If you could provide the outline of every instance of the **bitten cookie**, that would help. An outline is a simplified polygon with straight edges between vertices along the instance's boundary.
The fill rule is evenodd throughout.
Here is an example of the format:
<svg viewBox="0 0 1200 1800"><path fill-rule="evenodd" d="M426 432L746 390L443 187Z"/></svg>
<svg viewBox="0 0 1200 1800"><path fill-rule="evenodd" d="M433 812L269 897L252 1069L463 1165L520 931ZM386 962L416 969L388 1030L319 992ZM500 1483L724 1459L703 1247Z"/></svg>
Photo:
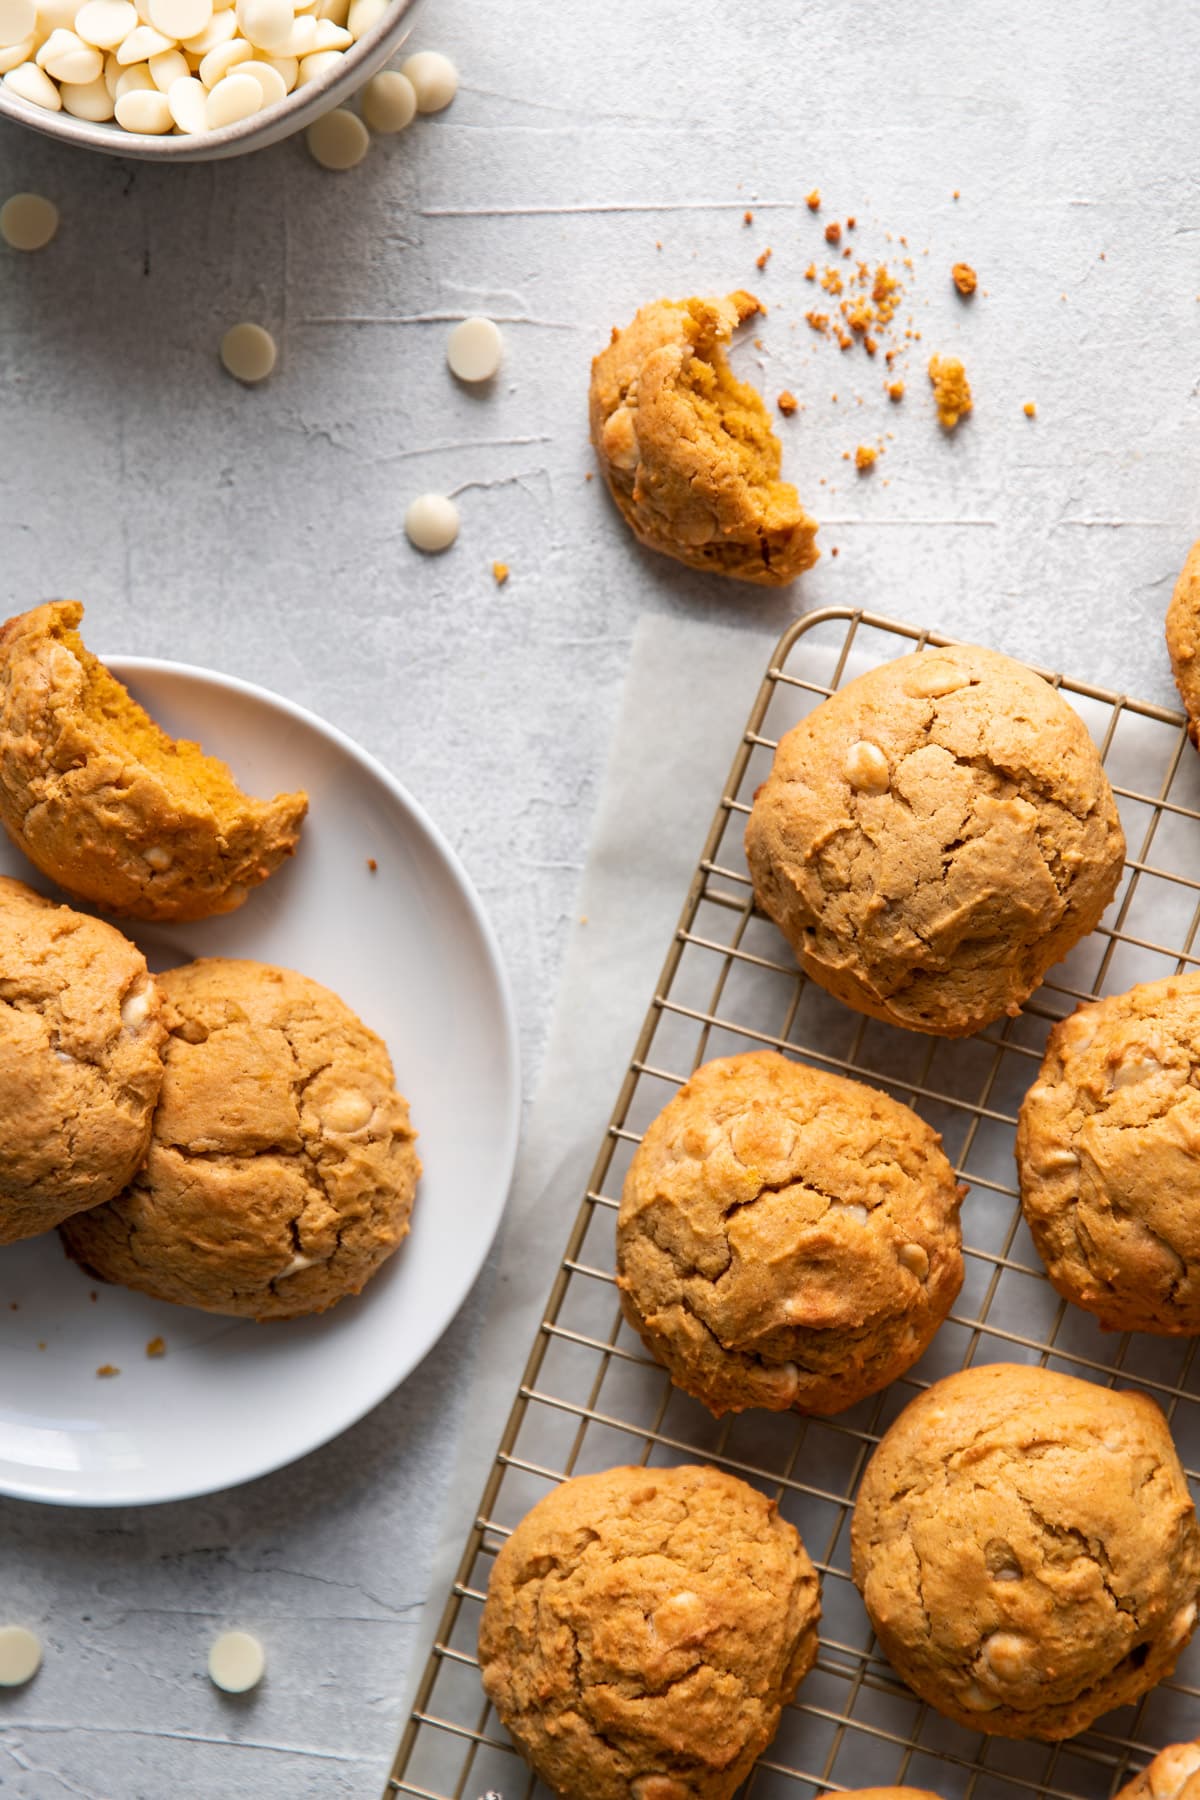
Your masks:
<svg viewBox="0 0 1200 1800"><path fill-rule="evenodd" d="M1046 682L1010 658L982 648L955 647L912 654L873 669L836 693L781 739L770 775L756 795L745 839L757 902L789 939L807 975L854 1009L907 1028L947 1036L968 1035L1005 1013L1015 1014L1054 964L1097 924L1120 879L1125 843L1111 789L1082 720Z"/></svg>
<svg viewBox="0 0 1200 1800"><path fill-rule="evenodd" d="M779 479L782 453L760 394L734 376L724 352L735 328L761 310L755 297L740 290L723 299L659 300L640 309L628 327L613 330L611 344L593 360L589 402L592 437L610 492L641 543L696 568L771 587L788 583L817 560L815 521L802 509L794 486Z"/></svg>
<svg viewBox="0 0 1200 1800"><path fill-rule="evenodd" d="M44 898L16 880L0 876L0 1244L47 1232L71 1215L111 1199L128 1182L146 1152L163 1073L162 1050L166 1037L159 994L141 953L112 926Z"/></svg>
<svg viewBox="0 0 1200 1800"><path fill-rule="evenodd" d="M886 1656L921 1698L962 1725L999 1736L1055 1740L1075 1735L1112 1708L1131 1702L1170 1674L1195 1625L1200 1577L1200 1530L1166 1421L1152 1401L1037 1368L1002 1364L972 1368L937 1383L907 1407L887 1432L864 1473L852 1521L852 1572Z"/></svg>
<svg viewBox="0 0 1200 1800"><path fill-rule="evenodd" d="M712 1467L622 1468L568 1480L534 1506L501 1549L493 1568L478 1641L484 1688L521 1753L562 1800L728 1800L776 1732L782 1707L815 1661L820 1608L817 1576L795 1529L779 1517L774 1504L744 1483Z"/></svg>
<svg viewBox="0 0 1200 1800"><path fill-rule="evenodd" d="M1167 610L1165 626L1167 646L1176 683L1189 719L1189 737L1200 748L1200 539L1189 552L1177 581Z"/></svg>
<svg viewBox="0 0 1200 1800"><path fill-rule="evenodd" d="M1200 1742L1192 1741L1168 1746L1155 1757L1148 1766L1119 1790L1116 1800L1200 1800Z"/></svg>
<svg viewBox="0 0 1200 1800"><path fill-rule="evenodd" d="M308 801L302 791L261 802L242 793L225 764L203 753L198 744L169 738L82 643L77 629L84 611L76 601L40 605L0 626L0 823L36 867L71 893L114 913L147 920L191 920L233 910L295 850Z"/></svg>
<svg viewBox="0 0 1200 1800"><path fill-rule="evenodd" d="M962 1284L960 1190L934 1132L908 1108L878 1090L765 1051L713 1061L700 1067L648 1128L627 1173L617 1227L618 1281L626 1317L677 1384L718 1414L754 1406L825 1414L840 1411L895 1380L923 1354Z"/></svg>
<svg viewBox="0 0 1200 1800"><path fill-rule="evenodd" d="M336 995L300 974L254 962L204 958L158 977L169 1031L163 1084L147 1160L124 1194L62 1227L66 1251L92 1274L163 1299L222 1314L275 1320L320 1312L363 1287L406 1236L420 1167L406 1103L396 1091L387 1048Z"/></svg>
<svg viewBox="0 0 1200 1800"><path fill-rule="evenodd" d="M1138 986L1128 992L1082 1008L1052 1029L1039 1076L1021 1106L1017 1136L1017 1158L1024 1215L1055 1290L1114 1329L1177 1335L1200 1334L1200 1088L1200 974L1189 973Z"/></svg>

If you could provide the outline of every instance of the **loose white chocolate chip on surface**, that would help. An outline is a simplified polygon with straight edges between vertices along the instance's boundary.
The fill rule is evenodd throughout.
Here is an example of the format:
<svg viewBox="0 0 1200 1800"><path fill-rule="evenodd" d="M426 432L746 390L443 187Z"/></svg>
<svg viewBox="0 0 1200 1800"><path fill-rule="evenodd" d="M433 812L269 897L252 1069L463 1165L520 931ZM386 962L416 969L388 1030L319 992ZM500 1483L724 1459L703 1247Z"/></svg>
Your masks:
<svg viewBox="0 0 1200 1800"><path fill-rule="evenodd" d="M366 128L358 117L343 108L336 108L314 122L305 133L308 150L321 166L334 171L346 171L361 162L369 146L369 138Z"/></svg>
<svg viewBox="0 0 1200 1800"><path fill-rule="evenodd" d="M30 1681L40 1668L43 1648L34 1633L23 1627L11 1625L0 1627L0 1687L14 1687L23 1685Z"/></svg>
<svg viewBox="0 0 1200 1800"><path fill-rule="evenodd" d="M54 203L39 194L19 193L10 197L0 209L0 235L12 249L29 252L43 248L55 237L59 222L59 213Z"/></svg>
<svg viewBox="0 0 1200 1800"><path fill-rule="evenodd" d="M266 329L252 322L244 322L230 328L222 338L220 349L221 360L226 370L238 380L247 384L257 383L269 376L275 365L277 353L275 341Z"/></svg>
<svg viewBox="0 0 1200 1800"><path fill-rule="evenodd" d="M447 340L447 361L452 373L462 381L470 383L484 382L494 377L500 365L503 352L503 341L499 329L490 318L475 316L463 320L452 329Z"/></svg>
<svg viewBox="0 0 1200 1800"><path fill-rule="evenodd" d="M447 550L454 542L459 532L459 518L458 509L449 497L437 494L424 494L413 500L407 509L404 520L405 531L413 545L418 549L428 553L435 553Z"/></svg>
<svg viewBox="0 0 1200 1800"><path fill-rule="evenodd" d="M394 134L406 128L416 115L417 107L415 91L407 77L398 71L386 71L369 80L362 93L361 100L363 117L372 131L382 134Z"/></svg>
<svg viewBox="0 0 1200 1800"><path fill-rule="evenodd" d="M857 790L875 794L883 792L890 786L890 772L887 757L879 747L865 740L860 740L852 745L847 753L844 766L844 775L849 785Z"/></svg>
<svg viewBox="0 0 1200 1800"><path fill-rule="evenodd" d="M242 1631L228 1631L217 1638L210 1650L208 1660L208 1672L213 1684L227 1693L244 1693L259 1684L265 1670L265 1652L259 1640L250 1634Z"/></svg>
<svg viewBox="0 0 1200 1800"><path fill-rule="evenodd" d="M401 71L414 87L418 111L424 114L442 111L454 99L458 86L458 72L452 61L440 52L424 51L410 57L401 65Z"/></svg>

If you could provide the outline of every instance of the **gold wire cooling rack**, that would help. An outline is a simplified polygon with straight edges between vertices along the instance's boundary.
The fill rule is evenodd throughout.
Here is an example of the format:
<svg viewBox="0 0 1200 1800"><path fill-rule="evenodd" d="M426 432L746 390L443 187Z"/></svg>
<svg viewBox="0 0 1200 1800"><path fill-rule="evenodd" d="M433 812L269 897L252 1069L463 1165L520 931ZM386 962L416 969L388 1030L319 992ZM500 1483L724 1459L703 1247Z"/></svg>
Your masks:
<svg viewBox="0 0 1200 1800"><path fill-rule="evenodd" d="M821 1654L744 1789L745 1800L804 1800L825 1790L901 1783L933 1789L950 1800L1021 1800L1028 1794L1099 1800L1166 1743L1200 1735L1200 1644L1184 1655L1174 1680L1070 1743L1054 1746L990 1739L944 1720L901 1685L879 1653L849 1573L849 1518L860 1474L877 1439L918 1388L971 1363L1020 1360L1150 1392L1167 1411L1194 1490L1200 1465L1200 1381L1193 1374L1195 1341L1108 1334L1052 1292L1023 1224L1013 1180L1013 1126L1051 1024L1081 1000L1200 964L1200 766L1178 714L1041 671L1070 697L1099 744L1121 812L1130 851L1121 887L1101 927L1069 956L1019 1015L968 1040L949 1041L901 1032L850 1012L800 976L778 931L755 911L742 851L743 822L781 734L861 668L948 639L857 610L827 609L796 622L777 645L748 721L529 1356L386 1791L427 1800L475 1800L489 1790L511 1800L542 1794L482 1696L474 1653L480 1612L495 1551L532 1503L565 1477L622 1463L712 1460L769 1493L798 1528L823 1577ZM717 1421L673 1387L622 1320L614 1286L614 1223L624 1175L642 1129L702 1060L764 1045L883 1086L932 1122L970 1192L963 1210L966 1277L955 1309L919 1365L884 1393L831 1420L752 1412Z"/></svg>

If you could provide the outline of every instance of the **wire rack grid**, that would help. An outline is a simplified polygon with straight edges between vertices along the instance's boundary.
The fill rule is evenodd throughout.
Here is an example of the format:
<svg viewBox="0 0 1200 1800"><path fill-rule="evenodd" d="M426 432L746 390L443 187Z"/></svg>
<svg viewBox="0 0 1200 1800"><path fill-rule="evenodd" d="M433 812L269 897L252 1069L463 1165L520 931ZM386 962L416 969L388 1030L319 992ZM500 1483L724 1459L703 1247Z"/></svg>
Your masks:
<svg viewBox="0 0 1200 1800"><path fill-rule="evenodd" d="M860 1474L878 1438L916 1391L957 1368L990 1361L1023 1361L1150 1392L1166 1410L1195 1493L1200 1469L1200 1380L1193 1371L1194 1340L1108 1334L1053 1293L1025 1228L1014 1183L1013 1137L1017 1108L1038 1067L1049 1027L1082 1000L1200 964L1200 769L1179 714L1038 670L1070 697L1100 746L1130 847L1121 886L1101 926L1062 963L1019 1015L968 1040L925 1038L853 1014L802 977L777 930L755 910L741 845L745 819L781 734L861 668L949 639L858 610L827 609L796 622L777 645L752 711L556 1277L387 1787L387 1796L472 1800L490 1790L512 1800L544 1795L484 1700L474 1654L479 1618L495 1551L531 1505L561 1479L618 1464L712 1460L769 1494L799 1529L823 1579L821 1654L744 1789L745 1800L804 1800L829 1790L902 1783L931 1789L951 1800L1100 1800L1165 1743L1200 1735L1200 1647L1185 1652L1173 1680L1069 1743L1053 1746L991 1738L947 1722L900 1683L879 1652L849 1573L849 1520ZM716 1420L672 1385L622 1320L614 1284L614 1225L624 1174L643 1129L702 1060L766 1046L886 1088L933 1124L969 1193L963 1209L965 1280L955 1308L919 1364L882 1394L829 1420L751 1412Z"/></svg>

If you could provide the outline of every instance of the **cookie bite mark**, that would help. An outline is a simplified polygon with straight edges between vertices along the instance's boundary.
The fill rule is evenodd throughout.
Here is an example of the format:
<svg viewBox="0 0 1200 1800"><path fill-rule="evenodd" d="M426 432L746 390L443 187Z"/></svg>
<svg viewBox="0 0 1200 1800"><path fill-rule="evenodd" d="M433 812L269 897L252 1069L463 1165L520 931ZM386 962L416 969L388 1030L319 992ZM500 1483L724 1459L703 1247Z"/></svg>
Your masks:
<svg viewBox="0 0 1200 1800"><path fill-rule="evenodd" d="M72 893L112 912L149 920L189 920L232 911L295 850L308 803L302 791L258 800L241 791L228 767L192 741L170 738L83 643L78 630L84 611L78 602L52 602L9 620L0 631L0 822L36 867Z"/></svg>
<svg viewBox="0 0 1200 1800"><path fill-rule="evenodd" d="M782 452L761 394L735 376L724 352L735 328L762 309L754 296L740 289L723 299L660 300L641 309L627 328L614 330L611 344L593 361L590 394L591 433L611 494L639 541L691 566L761 585L784 586L817 560L815 521L802 509L794 486L780 479Z"/></svg>

